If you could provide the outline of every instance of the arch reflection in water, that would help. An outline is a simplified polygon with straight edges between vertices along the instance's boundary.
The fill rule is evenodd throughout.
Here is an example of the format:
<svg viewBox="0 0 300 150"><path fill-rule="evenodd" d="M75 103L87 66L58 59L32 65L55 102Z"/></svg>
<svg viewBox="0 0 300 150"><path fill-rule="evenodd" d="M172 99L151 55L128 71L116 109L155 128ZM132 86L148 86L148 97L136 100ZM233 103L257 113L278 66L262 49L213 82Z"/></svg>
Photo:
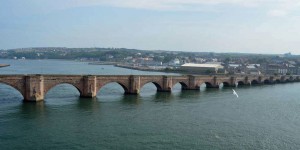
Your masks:
<svg viewBox="0 0 300 150"><path fill-rule="evenodd" d="M227 83L226 81L225 83L221 83L219 84L219 88L226 88L227 86L226 87Z"/></svg>
<svg viewBox="0 0 300 150"><path fill-rule="evenodd" d="M124 104L134 105L138 105L142 103L141 99L143 98L139 95L127 95L125 96L121 99L121 102Z"/></svg>
<svg viewBox="0 0 300 150"><path fill-rule="evenodd" d="M200 91L205 91L206 89L206 83L204 83L200 84L199 88L200 86Z"/></svg>
<svg viewBox="0 0 300 150"><path fill-rule="evenodd" d="M89 111L94 112L98 111L100 107L100 104L96 98L93 99L89 98L80 98L78 99L77 108L79 108L81 110L85 111Z"/></svg>
<svg viewBox="0 0 300 150"><path fill-rule="evenodd" d="M21 103L22 104L18 107L20 107L19 111L20 109L20 113L22 116L22 118L27 119L33 119L44 118L45 116L45 111L46 107L44 102L42 100L41 102L33 103L29 103L25 102Z"/></svg>
<svg viewBox="0 0 300 150"><path fill-rule="evenodd" d="M184 99L184 100L199 99L201 94L200 91L192 90L188 90L190 91L184 91L177 94L175 94L173 95L180 98L180 100Z"/></svg>
<svg viewBox="0 0 300 150"><path fill-rule="evenodd" d="M150 82L146 84L141 88L139 95L144 96L146 96L155 95L159 89L160 89L162 88L158 85L152 82Z"/></svg>
<svg viewBox="0 0 300 150"><path fill-rule="evenodd" d="M157 93L149 98L152 98L150 99L156 102L172 102L170 101L174 100L174 95L172 93L164 92L160 92L162 93Z"/></svg>
<svg viewBox="0 0 300 150"><path fill-rule="evenodd" d="M123 99L125 91L123 87L118 83L114 82L110 82L112 83L109 83L105 85L98 91L97 95L97 99L102 102L113 101L120 101L118 100Z"/></svg>
<svg viewBox="0 0 300 150"><path fill-rule="evenodd" d="M53 87L46 93L45 97L45 101L47 104L59 106L59 105L63 105L72 104L77 102L80 96L80 93L77 88L70 84L60 84Z"/></svg>
<svg viewBox="0 0 300 150"><path fill-rule="evenodd" d="M183 83L178 83L174 85L171 92L174 93L179 93L183 91L182 89L188 87Z"/></svg>
<svg viewBox="0 0 300 150"><path fill-rule="evenodd" d="M77 88L70 84L64 83L65 84L60 84L53 87L47 92L45 98L46 96L46 99L60 98L64 98L68 97L72 98L76 97L76 98L80 96L80 93Z"/></svg>

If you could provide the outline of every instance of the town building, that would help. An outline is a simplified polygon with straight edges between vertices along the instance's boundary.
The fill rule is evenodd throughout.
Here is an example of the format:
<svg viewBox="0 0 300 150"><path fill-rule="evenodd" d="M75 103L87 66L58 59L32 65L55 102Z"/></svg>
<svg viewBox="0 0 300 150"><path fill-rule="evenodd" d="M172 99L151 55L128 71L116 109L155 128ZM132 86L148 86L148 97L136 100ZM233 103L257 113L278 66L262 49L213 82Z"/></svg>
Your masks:
<svg viewBox="0 0 300 150"><path fill-rule="evenodd" d="M203 74L211 74L224 73L225 71L223 66L219 64L199 64L189 63L185 63L187 64L183 64L180 68L182 70L190 73Z"/></svg>

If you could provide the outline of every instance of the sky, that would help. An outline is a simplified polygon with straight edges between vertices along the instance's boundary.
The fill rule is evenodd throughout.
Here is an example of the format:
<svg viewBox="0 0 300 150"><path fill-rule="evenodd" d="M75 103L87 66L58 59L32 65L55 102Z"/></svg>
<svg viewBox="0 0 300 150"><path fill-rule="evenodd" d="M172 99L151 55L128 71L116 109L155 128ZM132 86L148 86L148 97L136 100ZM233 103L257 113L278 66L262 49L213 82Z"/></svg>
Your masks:
<svg viewBox="0 0 300 150"><path fill-rule="evenodd" d="M131 48L149 50L163 50L182 51L205 52L230 52L253 53L273 53L280 54L290 52L294 54L300 54L300 0L0 0L0 49L6 49L32 47L102 47Z"/></svg>

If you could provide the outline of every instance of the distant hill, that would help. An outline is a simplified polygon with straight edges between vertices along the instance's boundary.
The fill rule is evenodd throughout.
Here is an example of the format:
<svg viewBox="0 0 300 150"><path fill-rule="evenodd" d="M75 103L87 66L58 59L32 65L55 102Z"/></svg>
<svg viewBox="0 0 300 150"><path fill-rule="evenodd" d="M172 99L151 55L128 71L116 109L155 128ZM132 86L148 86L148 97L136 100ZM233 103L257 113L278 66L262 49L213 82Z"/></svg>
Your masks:
<svg viewBox="0 0 300 150"><path fill-rule="evenodd" d="M234 60L239 59L242 61L246 61L250 60L250 62L264 61L271 58L281 57L277 54L263 54L241 53L225 53L203 52L192 52L178 51L156 50L144 50L121 48L78 48L56 47L33 47L31 48L21 48L5 50L0 50L0 58L12 59L16 58L19 59L23 57L27 59L68 59L72 60L77 59L83 60L102 61L113 61L120 62L129 57L136 57L134 58L143 57L152 57L156 61L160 61L166 63L173 59L178 58L182 58L182 60L190 60L194 58L216 58L223 61L228 60ZM299 55L289 55L289 59L299 59Z"/></svg>

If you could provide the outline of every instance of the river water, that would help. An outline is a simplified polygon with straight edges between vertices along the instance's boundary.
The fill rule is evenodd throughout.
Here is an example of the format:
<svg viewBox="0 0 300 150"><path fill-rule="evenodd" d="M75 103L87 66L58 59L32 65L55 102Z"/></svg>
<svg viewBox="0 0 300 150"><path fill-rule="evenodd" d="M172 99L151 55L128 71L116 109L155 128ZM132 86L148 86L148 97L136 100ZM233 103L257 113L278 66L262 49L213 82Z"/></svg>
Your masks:
<svg viewBox="0 0 300 150"><path fill-rule="evenodd" d="M85 99L79 98L79 92L73 86L66 84L58 85L48 92L44 101L37 103L26 103L22 101L22 95L10 86L0 84L0 150L19 149L25 150L40 149L125 149L131 150L150 149L249 149L268 149L272 150L295 149L300 149L300 102L299 95L300 83L293 83L245 87L239 87L235 89L239 95L239 99L232 95L232 88L207 89L203 85L199 91L180 91L180 84L176 85L171 93L156 93L156 87L151 83L145 85L139 95L123 95L123 89L116 83L109 83L99 91L96 99ZM0 74L125 74L166 74L157 72L145 72L107 66L92 65L82 62L51 60L0 60L2 64L11 64L10 67L0 68Z"/></svg>

